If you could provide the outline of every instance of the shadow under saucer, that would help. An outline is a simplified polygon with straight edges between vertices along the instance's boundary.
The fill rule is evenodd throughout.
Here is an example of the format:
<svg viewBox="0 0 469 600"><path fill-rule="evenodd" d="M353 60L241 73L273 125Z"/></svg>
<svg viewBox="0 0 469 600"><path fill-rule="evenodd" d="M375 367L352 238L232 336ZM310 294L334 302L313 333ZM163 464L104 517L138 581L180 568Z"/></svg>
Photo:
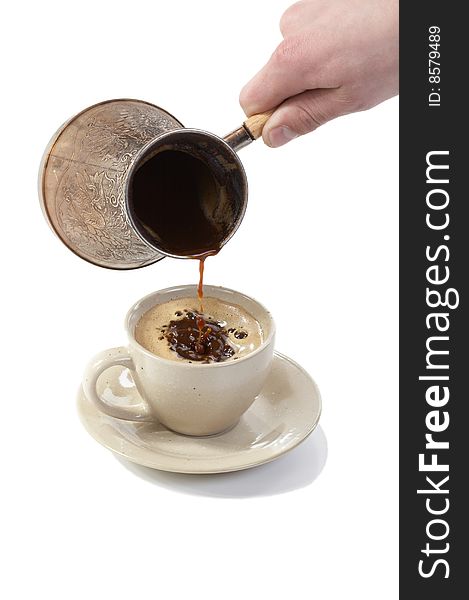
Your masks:
<svg viewBox="0 0 469 600"><path fill-rule="evenodd" d="M250 469L228 473L208 474L186 474L161 471L138 465L119 456L115 457L126 469L141 478L157 486L190 495L226 498L242 498L278 495L308 486L318 477L325 465L327 458L327 440L321 426L317 426L308 438L301 444L275 460Z"/></svg>

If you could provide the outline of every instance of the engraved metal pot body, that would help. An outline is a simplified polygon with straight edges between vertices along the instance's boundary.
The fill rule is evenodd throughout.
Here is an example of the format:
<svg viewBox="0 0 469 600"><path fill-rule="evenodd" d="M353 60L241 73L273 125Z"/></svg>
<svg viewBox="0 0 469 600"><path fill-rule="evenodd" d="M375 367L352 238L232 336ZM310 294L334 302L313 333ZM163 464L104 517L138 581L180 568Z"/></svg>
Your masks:
<svg viewBox="0 0 469 600"><path fill-rule="evenodd" d="M263 125L271 113L253 116L241 126L223 139L207 132L185 128L176 118L164 110L147 102L129 99L119 99L106 101L87 108L64 124L52 138L42 159L39 180L39 194L44 214L53 230L67 247L80 257L98 266L116 269L131 269L149 265L166 256L188 257L171 253L141 226L132 211L131 180L135 173L149 158L170 145L172 149L192 154L207 165L225 194L212 211L221 232L220 248L233 235L242 220L247 202L247 182L245 172L236 152L260 136Z"/></svg>
<svg viewBox="0 0 469 600"><path fill-rule="evenodd" d="M147 244L135 231L128 218L125 200L125 189L127 174L140 150L161 134L183 127L177 119L165 111L151 104L142 101L125 99L107 101L88 108L65 123L53 137L43 157L39 179L39 193L44 214L53 230L69 249L85 260L100 266L116 269L130 269L150 265L164 256Z"/></svg>

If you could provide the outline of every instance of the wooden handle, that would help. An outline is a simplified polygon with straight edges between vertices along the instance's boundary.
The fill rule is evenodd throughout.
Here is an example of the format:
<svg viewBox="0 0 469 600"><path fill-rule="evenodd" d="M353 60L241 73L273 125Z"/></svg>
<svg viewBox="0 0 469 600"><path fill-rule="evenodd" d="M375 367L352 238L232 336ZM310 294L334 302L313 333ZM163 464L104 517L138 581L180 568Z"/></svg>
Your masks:
<svg viewBox="0 0 469 600"><path fill-rule="evenodd" d="M244 126L252 137L255 140L261 137L263 129L268 120L272 115L276 111L271 110L266 112L253 115L246 120L243 124Z"/></svg>

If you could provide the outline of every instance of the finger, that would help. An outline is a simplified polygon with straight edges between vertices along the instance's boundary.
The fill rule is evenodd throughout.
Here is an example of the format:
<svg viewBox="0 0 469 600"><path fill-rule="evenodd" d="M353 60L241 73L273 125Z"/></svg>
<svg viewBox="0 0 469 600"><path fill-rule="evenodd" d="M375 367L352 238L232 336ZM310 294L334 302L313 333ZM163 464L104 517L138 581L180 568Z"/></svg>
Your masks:
<svg viewBox="0 0 469 600"><path fill-rule="evenodd" d="M289 7L288 7L282 15L279 24L280 30L284 38L285 38L294 33L297 32L305 26L308 26L311 19L310 15L311 11L311 4L304 1L305 0L300 0Z"/></svg>
<svg viewBox="0 0 469 600"><path fill-rule="evenodd" d="M267 63L242 90L240 96L240 103L243 109L248 116L274 108L291 96L294 96L306 90L320 87L320 76L321 70L318 50L314 46L314 36L299 36L286 39L279 45Z"/></svg>
<svg viewBox="0 0 469 600"><path fill-rule="evenodd" d="M300 136L313 131L321 125L332 119L350 112L348 104L339 88L333 89L323 89L309 90L289 99L283 103L269 119L263 130L263 138L266 144L271 147L279 147Z"/></svg>

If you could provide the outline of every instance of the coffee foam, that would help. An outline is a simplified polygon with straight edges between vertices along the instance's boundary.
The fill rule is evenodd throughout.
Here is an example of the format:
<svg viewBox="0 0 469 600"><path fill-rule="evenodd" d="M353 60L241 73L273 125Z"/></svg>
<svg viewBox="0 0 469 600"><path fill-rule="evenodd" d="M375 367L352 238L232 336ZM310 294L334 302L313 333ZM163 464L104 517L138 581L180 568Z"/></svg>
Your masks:
<svg viewBox="0 0 469 600"><path fill-rule="evenodd" d="M203 302L204 311L203 315L208 319L223 323L227 332L231 329L236 330L228 333L229 342L235 350L235 354L228 361L243 357L256 349L263 343L264 334L258 321L247 311L239 305L227 303L217 298L204 297ZM135 328L135 340L152 353L165 359L188 362L169 347L168 342L164 336L163 326L181 317L175 314L187 311L200 312L200 307L197 298L186 297L169 301L162 304L156 305L143 314ZM243 339L237 339L234 334L241 330L249 334Z"/></svg>

